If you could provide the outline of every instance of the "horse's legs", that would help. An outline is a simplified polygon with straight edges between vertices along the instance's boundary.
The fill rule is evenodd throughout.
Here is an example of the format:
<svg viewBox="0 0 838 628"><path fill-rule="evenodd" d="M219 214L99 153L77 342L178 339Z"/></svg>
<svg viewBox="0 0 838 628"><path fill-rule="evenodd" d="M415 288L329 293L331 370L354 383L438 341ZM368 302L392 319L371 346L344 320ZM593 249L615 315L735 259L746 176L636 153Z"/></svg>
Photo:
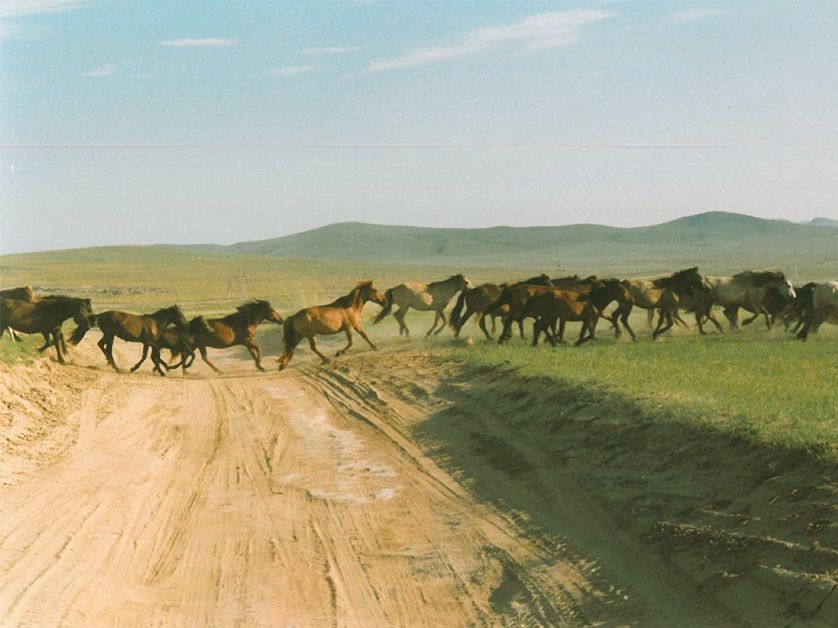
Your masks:
<svg viewBox="0 0 838 628"><path fill-rule="evenodd" d="M55 346L58 362L63 365L65 362L62 350L61 349L60 335L61 333L60 326L52 330L53 342Z"/></svg>
<svg viewBox="0 0 838 628"><path fill-rule="evenodd" d="M401 336L404 332L404 335L409 337L409 331L404 320L407 310L407 308L400 307L393 315L397 321L399 325L399 333Z"/></svg>
<svg viewBox="0 0 838 628"><path fill-rule="evenodd" d="M244 343L255 363L257 369L261 371L266 371L261 365L261 353L260 349L252 340L248 339Z"/></svg>
<svg viewBox="0 0 838 628"><path fill-rule="evenodd" d="M361 336L369 345L373 350L377 351L377 347L369 338L365 332L360 325L355 325L355 329Z"/></svg>
<svg viewBox="0 0 838 628"><path fill-rule="evenodd" d="M338 357L344 354L353 346L352 328L348 325L345 330L346 335L347 339L347 345L336 352L335 356Z"/></svg>
<svg viewBox="0 0 838 628"><path fill-rule="evenodd" d="M217 373L221 373L220 369L219 369L208 359L206 347L202 346L198 346L203 361L213 369Z"/></svg>
<svg viewBox="0 0 838 628"><path fill-rule="evenodd" d="M99 340L97 344L103 353L109 365L117 372L119 372L119 368L115 363L112 352L114 337L103 334L103 337Z"/></svg>
<svg viewBox="0 0 838 628"><path fill-rule="evenodd" d="M647 326L651 329L653 328L654 316L654 309L647 309Z"/></svg>
<svg viewBox="0 0 838 628"><path fill-rule="evenodd" d="M731 330L738 328L738 306L729 306L724 308L724 314L728 321Z"/></svg>
<svg viewBox="0 0 838 628"><path fill-rule="evenodd" d="M566 324L566 320L562 318L563 319L559 319L559 328L557 342L560 343L564 343L563 337L565 330Z"/></svg>
<svg viewBox="0 0 838 628"><path fill-rule="evenodd" d="M525 339L524 319L522 318L521 318L517 321L519 329L519 334L521 339Z"/></svg>
<svg viewBox="0 0 838 628"><path fill-rule="evenodd" d="M483 332L487 340L492 340L496 325L495 317L491 317L492 321L492 333L489 332L486 327L486 314L480 314L479 317L478 324L480 328Z"/></svg>
<svg viewBox="0 0 838 628"><path fill-rule="evenodd" d="M655 339L660 335L670 330L674 324L674 319L671 310L668 308L661 308L659 321L657 327L653 333L652 338ZM666 326L663 325L664 317L666 320Z"/></svg>
<svg viewBox="0 0 838 628"><path fill-rule="evenodd" d="M492 323L491 332L493 335L496 331L496 323L497 317L494 315L492 315L491 318Z"/></svg>
<svg viewBox="0 0 838 628"><path fill-rule="evenodd" d="M150 345L144 343L142 357L130 370L132 373L139 369L139 368L146 359L147 358Z"/></svg>
<svg viewBox="0 0 838 628"><path fill-rule="evenodd" d="M464 315L460 318L456 327L455 326L454 338L459 338L459 334L469 318L475 313L472 309L467 309Z"/></svg>
<svg viewBox="0 0 838 628"><path fill-rule="evenodd" d="M165 377L166 374L161 367L161 364L164 364L160 356L160 351L159 346L153 344L151 351L151 356L154 367L153 372L155 371L159 373L159 375Z"/></svg>
<svg viewBox="0 0 838 628"><path fill-rule="evenodd" d="M59 328L59 336L62 347L62 350L64 354L68 353L65 337L61 328Z"/></svg>
<svg viewBox="0 0 838 628"><path fill-rule="evenodd" d="M435 316L432 327L426 332L426 337L430 336L434 331L441 316L439 311L435 309ZM444 324L444 317L443 319L443 326Z"/></svg>
<svg viewBox="0 0 838 628"><path fill-rule="evenodd" d="M316 345L315 336L308 337L311 350L320 357L323 364L328 363L329 359L323 354L319 351Z"/></svg>
<svg viewBox="0 0 838 628"><path fill-rule="evenodd" d="M44 338L44 342L43 346L39 347L37 351L41 352L45 351L52 343L50 339L50 332L43 332L42 334Z"/></svg>
<svg viewBox="0 0 838 628"><path fill-rule="evenodd" d="M636 336L629 324L628 320L632 308L628 307L627 309L621 311L619 319L622 323L625 328L629 333L633 341L637 340ZM616 318L616 312L615 315Z"/></svg>
<svg viewBox="0 0 838 628"><path fill-rule="evenodd" d="M513 323L511 315L507 315L503 320L503 326L498 340L498 344L503 344L511 335L511 327Z"/></svg>
<svg viewBox="0 0 838 628"><path fill-rule="evenodd" d="M441 324L437 330L436 331L434 335L437 335L442 332L446 325L447 324L444 310L439 311L439 316L441 320Z"/></svg>
<svg viewBox="0 0 838 628"><path fill-rule="evenodd" d="M766 324L767 329L770 330L772 329L772 322L769 314L766 308L765 307L761 307L761 312L758 313L760 313L764 316Z"/></svg>

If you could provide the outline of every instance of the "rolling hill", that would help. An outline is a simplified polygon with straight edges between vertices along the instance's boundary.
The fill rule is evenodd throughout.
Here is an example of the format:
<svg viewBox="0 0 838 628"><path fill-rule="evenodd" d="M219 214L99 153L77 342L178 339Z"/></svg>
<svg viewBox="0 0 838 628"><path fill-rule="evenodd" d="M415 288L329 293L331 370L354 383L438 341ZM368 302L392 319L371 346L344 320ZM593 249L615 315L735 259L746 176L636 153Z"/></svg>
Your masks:
<svg viewBox="0 0 838 628"><path fill-rule="evenodd" d="M620 228L583 224L579 225L514 228L448 229L378 225L363 223L339 223L288 236L215 248L216 252L277 257L343 260L449 266L453 265L506 267L517 266L577 269L650 271L675 265L696 264L716 270L752 267L815 266L823 265L834 272L838 267L838 227L804 225L721 212L708 212L648 227Z"/></svg>
<svg viewBox="0 0 838 628"><path fill-rule="evenodd" d="M622 228L583 224L578 225L512 228L451 229L380 225L356 222L338 223L288 236L229 245L167 245L107 247L2 256L0 262L4 285L50 281L59 269L62 276L72 271L74 284L92 273L106 272L108 277L134 278L130 285L158 285L144 278L151 268L164 275L176 271L205 278L221 274L226 283L233 268L260 269L267 286L284 272L305 273L308 259L311 273L321 276L349 271L377 276L386 274L414 280L460 269L475 277L488 274L509 278L528 271L595 273L634 276L658 273L696 264L706 273L727 273L750 268L781 268L795 280L838 278L838 228L817 219L817 225L762 219L733 213L709 212L646 227Z"/></svg>

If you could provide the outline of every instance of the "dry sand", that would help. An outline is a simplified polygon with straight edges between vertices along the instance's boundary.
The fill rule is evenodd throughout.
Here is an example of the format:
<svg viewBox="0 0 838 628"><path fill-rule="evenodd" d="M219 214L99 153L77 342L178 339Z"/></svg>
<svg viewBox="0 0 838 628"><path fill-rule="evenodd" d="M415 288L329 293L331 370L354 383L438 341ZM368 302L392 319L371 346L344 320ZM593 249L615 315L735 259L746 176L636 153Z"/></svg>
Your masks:
<svg viewBox="0 0 838 628"><path fill-rule="evenodd" d="M226 373L217 377L197 361L193 375L158 378L147 367L133 375L108 372L91 333L65 368L43 359L33 366L0 367L2 450L0 457L0 620L3 625L306 626L626 625L649 626L828 626L838 618L835 468L749 449L740 443L707 442L702 435L647 425L631 413L538 381L518 379L501 371L474 372L422 350L421 343L376 354L360 350L326 368L315 367L302 353L289 371L258 373L241 352L212 353ZM136 353L118 342L118 362L128 367Z"/></svg>

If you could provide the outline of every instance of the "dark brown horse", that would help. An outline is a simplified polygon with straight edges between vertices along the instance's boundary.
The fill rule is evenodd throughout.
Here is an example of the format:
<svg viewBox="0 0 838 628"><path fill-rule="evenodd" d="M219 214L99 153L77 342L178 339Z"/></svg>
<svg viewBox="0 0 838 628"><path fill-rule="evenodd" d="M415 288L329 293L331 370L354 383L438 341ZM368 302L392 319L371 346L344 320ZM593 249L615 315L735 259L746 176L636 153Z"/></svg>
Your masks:
<svg viewBox="0 0 838 628"><path fill-rule="evenodd" d="M64 321L72 318L78 326L70 338L70 344L78 344L93 324L95 317L93 313L90 299L59 296L53 296L48 299L33 301L26 301L4 298L0 303L0 336L7 329L13 329L26 334L41 333L47 342L41 350L47 348L51 335L55 346L58 361L63 364L66 345L61 327Z"/></svg>
<svg viewBox="0 0 838 628"><path fill-rule="evenodd" d="M672 328L676 319L678 312L679 299L694 290L707 290L709 286L706 279L699 273L697 267L692 267L677 272L669 276L652 279L628 279L623 282L629 291L633 299L633 305L645 309L659 311L659 320L657 326L652 335L653 339ZM624 314L620 311L619 316Z"/></svg>
<svg viewBox="0 0 838 628"><path fill-rule="evenodd" d="M377 324L391 313L394 303L399 309L393 314L399 325L399 333L409 336L409 331L403 318L411 307L420 311L435 311L435 316L433 324L426 334L427 337L432 333L439 334L445 326L446 321L444 311L450 301L457 292L471 288L471 284L463 274L456 274L444 280L427 284L417 283L403 283L385 291L386 304L374 320L373 324ZM436 325L441 322L439 329Z"/></svg>
<svg viewBox="0 0 838 628"><path fill-rule="evenodd" d="M0 303L5 299L12 299L31 302L38 300L31 286L24 286L20 287L0 290ZM18 339L14 331L10 328L8 328L8 332L11 339L17 343ZM47 335L47 341L43 349L49 346L49 339Z"/></svg>
<svg viewBox="0 0 838 628"><path fill-rule="evenodd" d="M618 279L611 278L597 281L590 281L574 286L567 287L563 290L578 293L578 300L584 303L586 301L590 302L600 318L603 318L611 323L616 337L621 336L620 322L629 333L633 341L637 340L636 336L629 324L628 320L633 304L633 298L625 283ZM566 323L567 319L559 317L559 328L557 336L558 341L562 343ZM605 313L606 308L614 301L618 304L617 308L610 317ZM585 340L595 339L594 332L596 327L595 323L589 327L590 335ZM555 320L551 324L551 328L555 329Z"/></svg>
<svg viewBox="0 0 838 628"><path fill-rule="evenodd" d="M267 300L255 300L239 306L236 312L221 318L205 319L209 330L201 324L195 324L190 330L195 332L194 347L199 351L204 362L216 372L222 372L207 357L207 348L223 349L235 346L245 346L254 360L256 367L262 371L266 370L261 366L261 351L254 341L254 335L257 327L265 320L280 324L284 321L282 317Z"/></svg>
<svg viewBox="0 0 838 628"><path fill-rule="evenodd" d="M213 333L213 329L203 316L198 316L189 321L186 329L179 329L170 327L163 330L158 340L158 347L162 350L169 350L171 356L169 360L181 359L176 364L169 364L161 358L161 363L167 371L181 367L184 374L194 361L195 357L195 340L198 333Z"/></svg>
<svg viewBox="0 0 838 628"><path fill-rule="evenodd" d="M173 305L150 314L138 315L122 311L114 310L106 311L96 316L96 321L103 335L98 344L109 364L116 372L120 371L113 358L113 341L117 337L127 342L143 343L143 351L142 358L131 368L131 372L136 371L146 359L150 348L154 371L165 377L160 360L158 340L164 329L171 324L181 330L187 325L186 320L178 305Z"/></svg>
<svg viewBox="0 0 838 628"><path fill-rule="evenodd" d="M487 340L491 339L495 330L496 318L505 316L508 312L508 306L502 306L494 310L490 316L492 323L492 334L487 330L485 319L487 315L486 310L499 299L504 290L511 285L507 283L499 284L486 283L461 292L449 317L449 323L454 330L454 337L458 338L463 327L472 315L476 315L479 327L483 332ZM550 285L550 279L546 274L511 284L513 286L528 284L539 285Z"/></svg>
<svg viewBox="0 0 838 628"><path fill-rule="evenodd" d="M374 288L371 281L365 281L357 284L351 292L327 305L309 307L299 311L284 321L284 336L285 350L279 361L279 370L283 370L292 359L295 348L303 338L307 338L311 349L325 364L330 360L316 348L315 335L329 335L345 331L347 339L347 345L335 354L339 356L347 352L353 344L352 330L356 330L374 351L376 347L363 330L360 323L360 316L366 303L372 301L384 307L389 301Z"/></svg>
<svg viewBox="0 0 838 628"><path fill-rule="evenodd" d="M494 312L507 308L507 313L504 319L503 327L498 340L499 345L505 343L511 336L512 323L518 322L520 335L524 339L523 325L525 318L532 316L524 313L526 305L530 299L538 294L545 293L557 288L562 289L577 286L585 286L589 289L598 283L595 275L582 280L576 275L556 279L550 280L549 285L531 284L521 284L509 287L503 291L500 298L487 309L486 313L490 315Z"/></svg>

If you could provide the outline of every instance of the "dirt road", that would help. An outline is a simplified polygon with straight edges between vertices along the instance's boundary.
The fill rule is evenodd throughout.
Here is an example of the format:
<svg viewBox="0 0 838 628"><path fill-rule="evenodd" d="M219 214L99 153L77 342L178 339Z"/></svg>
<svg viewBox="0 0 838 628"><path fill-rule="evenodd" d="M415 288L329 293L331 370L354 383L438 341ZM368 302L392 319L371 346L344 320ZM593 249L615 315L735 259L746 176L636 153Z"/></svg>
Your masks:
<svg viewBox="0 0 838 628"><path fill-rule="evenodd" d="M541 526L519 500L488 499L475 477L448 461L443 443L425 427L451 408L451 400L437 393L445 368L419 353L406 361L386 352L376 356L379 365L367 372L368 353L360 352L332 368L299 367L282 373L257 373L249 361L228 357L221 377L198 367L194 376L117 375L100 368L66 367L90 381L63 423L63 442L16 474L7 474L0 489L0 617L3 625L308 626L447 626L521 624L688 626L740 625L758 616L759 609L736 609L697 585L691 576L647 549L645 542L618 524L601 501L574 482L552 480L541 497L552 518L550 529ZM484 479L500 493L521 489L515 475L528 473L526 457L513 456L498 474L492 458L505 455L504 444L488 433L476 433L460 444L472 458L487 460ZM77 363L99 364L94 353L79 348Z"/></svg>

